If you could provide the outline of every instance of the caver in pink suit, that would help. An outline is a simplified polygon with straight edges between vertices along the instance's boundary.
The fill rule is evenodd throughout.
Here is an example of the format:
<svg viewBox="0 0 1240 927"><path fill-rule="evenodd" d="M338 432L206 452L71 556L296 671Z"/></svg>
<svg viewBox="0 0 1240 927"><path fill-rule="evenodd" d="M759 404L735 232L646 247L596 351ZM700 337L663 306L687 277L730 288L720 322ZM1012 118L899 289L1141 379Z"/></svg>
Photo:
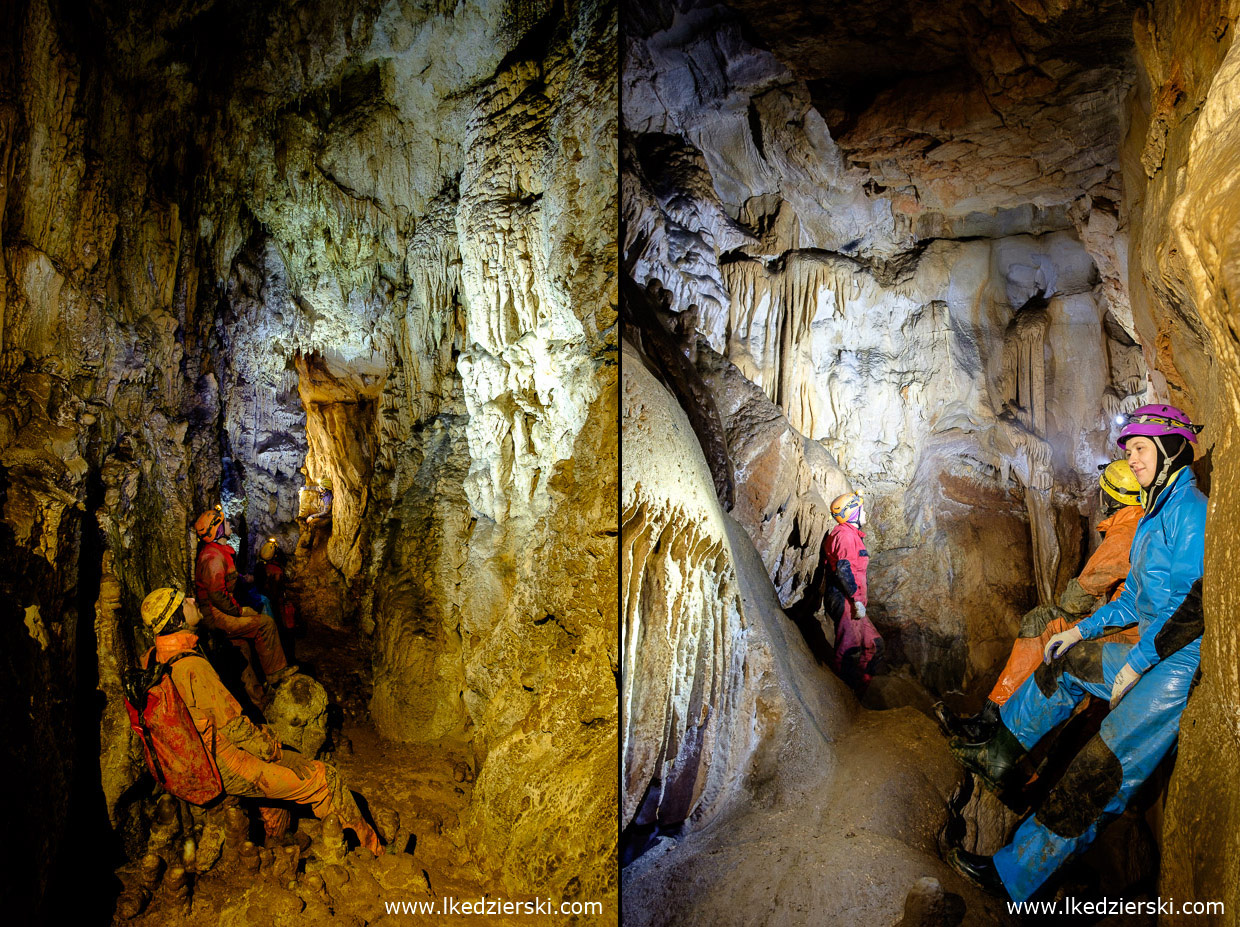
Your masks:
<svg viewBox="0 0 1240 927"><path fill-rule="evenodd" d="M864 542L865 533L855 524L850 521L836 524L824 539L823 556L828 573L827 582L842 593L844 601L843 614L831 616L835 619L835 646L832 664L837 673L855 690L862 691L871 679L883 648L882 638L869 618L857 616L856 603L868 606L867 575L869 555Z"/></svg>

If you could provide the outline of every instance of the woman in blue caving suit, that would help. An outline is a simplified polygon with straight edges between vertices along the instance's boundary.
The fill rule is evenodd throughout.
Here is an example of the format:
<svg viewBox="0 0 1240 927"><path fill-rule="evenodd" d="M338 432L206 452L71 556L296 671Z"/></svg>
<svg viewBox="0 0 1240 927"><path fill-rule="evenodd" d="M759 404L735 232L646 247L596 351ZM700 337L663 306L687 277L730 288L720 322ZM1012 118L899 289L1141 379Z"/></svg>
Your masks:
<svg viewBox="0 0 1240 927"><path fill-rule="evenodd" d="M1201 599L1207 502L1190 469L1198 427L1179 408L1148 404L1132 413L1118 440L1144 492L1145 513L1132 541L1130 574L1123 594L1077 625L1052 637L1045 648L1043 664L1003 706L999 731L985 743L952 743L953 754L992 786L1003 786L1025 753L1068 716L1087 695L1110 699L1111 711L1041 806L1020 825L1008 844L991 857L954 849L947 860L954 868L990 892L1019 901L1028 899L1072 856L1088 847L1105 824L1123 812L1132 796L1175 745L1182 714L1199 664L1203 617ZM1094 641L1109 630L1136 624L1141 636L1136 644Z"/></svg>

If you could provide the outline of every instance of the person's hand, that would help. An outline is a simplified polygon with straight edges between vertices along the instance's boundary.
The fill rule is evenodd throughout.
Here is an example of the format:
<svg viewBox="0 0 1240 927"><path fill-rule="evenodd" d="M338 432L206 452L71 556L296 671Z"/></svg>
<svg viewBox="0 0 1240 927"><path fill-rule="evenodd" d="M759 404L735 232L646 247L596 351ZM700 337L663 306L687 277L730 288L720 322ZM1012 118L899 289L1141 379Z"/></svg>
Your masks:
<svg viewBox="0 0 1240 927"><path fill-rule="evenodd" d="M260 614L256 610L248 606L242 606L241 613L242 617L256 617Z"/></svg>
<svg viewBox="0 0 1240 927"><path fill-rule="evenodd" d="M1081 631L1075 626L1065 631L1060 632L1051 637L1044 650L1043 661L1047 664L1060 657L1084 638Z"/></svg>
<svg viewBox="0 0 1240 927"><path fill-rule="evenodd" d="M866 608L864 603L858 600L853 602L854 616L858 619L864 619L867 614Z"/></svg>
<svg viewBox="0 0 1240 927"><path fill-rule="evenodd" d="M1136 683L1140 678L1141 674L1131 668L1126 662L1115 678L1110 697L1110 706L1113 710L1123 697Z"/></svg>

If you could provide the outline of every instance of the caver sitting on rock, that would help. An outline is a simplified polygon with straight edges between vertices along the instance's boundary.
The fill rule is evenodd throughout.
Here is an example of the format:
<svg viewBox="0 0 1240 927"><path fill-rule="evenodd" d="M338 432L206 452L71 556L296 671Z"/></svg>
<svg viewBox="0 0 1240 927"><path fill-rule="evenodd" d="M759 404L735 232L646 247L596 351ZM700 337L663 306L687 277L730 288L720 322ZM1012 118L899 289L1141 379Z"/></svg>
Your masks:
<svg viewBox="0 0 1240 927"><path fill-rule="evenodd" d="M200 540L195 567L195 593L203 605L203 619L207 626L218 630L245 652L245 642L251 644L270 687L296 671L297 667L289 665L273 619L270 615L240 604L233 594L238 578L232 549L224 541L231 533L231 525L219 505L200 516L195 523L195 531ZM247 666L243 681L250 698L259 706L264 700L264 693L258 685L251 666Z"/></svg>
<svg viewBox="0 0 1240 927"><path fill-rule="evenodd" d="M354 830L362 844L377 856L384 851L374 830L364 821L354 798L335 767L285 749L269 728L249 721L212 666L197 649L196 627L201 617L195 601L172 588L160 588L146 596L141 607L142 620L155 636L155 647L142 657L144 666L153 658L170 666L169 674L218 770L225 793L241 797L291 801L308 805L318 819L336 813L344 827ZM280 807L264 806L261 810L268 836L278 836L288 827L289 813Z"/></svg>
<svg viewBox="0 0 1240 927"><path fill-rule="evenodd" d="M1026 901L1068 859L1088 847L1106 822L1123 812L1132 797L1176 743L1182 714L1199 666L1203 617L1201 599L1207 502L1189 469L1199 428L1179 408L1147 404L1131 414L1118 440L1143 491L1144 514L1131 544L1131 568L1122 595L1074 627L1054 635L1045 647L1044 663L1003 706L994 736L978 744L953 743L951 752L989 784L1002 787L1009 780L1026 753L1070 714L1087 694L1110 699L1111 709L1100 729L1075 758L1039 808L1019 826L1011 840L991 858L953 849L948 858L953 867L991 892ZM1140 632L1137 644L1099 640L1108 630L1135 624Z"/></svg>
<svg viewBox="0 0 1240 927"><path fill-rule="evenodd" d="M934 707L940 722L947 734L972 742L986 740L994 733L999 722L1000 709L1017 689L1041 665L1044 648L1052 636L1077 624L1093 610L1100 600L1112 601L1121 595L1130 566L1129 553L1138 524L1144 512L1141 503L1141 488L1125 459L1109 463L1100 474L1100 495L1106 518L1097 526L1104 539L1078 576L1069 582L1057 605L1038 606L1026 613L1008 659L983 708L972 716L958 717L949 713L942 701ZM1121 641L1131 644L1138 642L1138 628L1132 627L1108 633L1101 641Z"/></svg>
<svg viewBox="0 0 1240 927"><path fill-rule="evenodd" d="M319 510L307 518L308 525L318 527L330 526L332 520L333 488L333 483L330 477L325 476L319 482Z"/></svg>

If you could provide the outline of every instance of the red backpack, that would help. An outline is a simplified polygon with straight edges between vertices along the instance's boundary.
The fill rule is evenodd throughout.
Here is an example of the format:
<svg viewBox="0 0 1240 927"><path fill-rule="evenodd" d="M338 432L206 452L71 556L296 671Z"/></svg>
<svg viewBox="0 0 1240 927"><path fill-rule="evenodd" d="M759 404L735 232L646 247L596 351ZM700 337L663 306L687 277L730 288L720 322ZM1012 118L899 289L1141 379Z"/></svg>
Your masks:
<svg viewBox="0 0 1240 927"><path fill-rule="evenodd" d="M142 659L143 667L127 670L122 677L126 705L132 729L142 738L147 765L159 785L178 798L194 804L205 804L223 792L219 770L204 743L183 700L172 679L170 669L172 664L193 653L183 651L164 664L153 660L149 650Z"/></svg>

